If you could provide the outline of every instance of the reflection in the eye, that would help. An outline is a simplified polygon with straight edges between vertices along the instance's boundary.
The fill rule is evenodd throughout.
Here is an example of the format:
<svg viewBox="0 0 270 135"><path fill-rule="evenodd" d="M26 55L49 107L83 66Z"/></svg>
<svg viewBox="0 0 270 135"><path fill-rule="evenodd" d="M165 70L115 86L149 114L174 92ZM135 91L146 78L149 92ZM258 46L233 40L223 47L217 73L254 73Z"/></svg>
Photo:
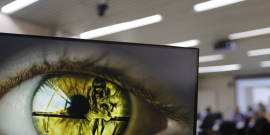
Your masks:
<svg viewBox="0 0 270 135"><path fill-rule="evenodd" d="M87 75L70 73L59 74L47 75L46 79L42 81L33 98L32 108L34 124L39 134L44 135L73 134L78 134L82 135L86 134L97 135L119 135L124 133L128 123L131 111L129 94L118 86L110 82L103 79Z"/></svg>

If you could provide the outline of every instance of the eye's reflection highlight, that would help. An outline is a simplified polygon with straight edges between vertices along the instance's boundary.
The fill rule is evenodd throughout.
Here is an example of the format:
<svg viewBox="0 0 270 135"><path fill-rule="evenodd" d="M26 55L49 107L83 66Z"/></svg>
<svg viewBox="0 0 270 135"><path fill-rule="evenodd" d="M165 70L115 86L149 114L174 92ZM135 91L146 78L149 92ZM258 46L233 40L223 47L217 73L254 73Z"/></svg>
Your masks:
<svg viewBox="0 0 270 135"><path fill-rule="evenodd" d="M86 134L93 135L119 135L124 133L128 123L131 111L130 97L128 93L120 87L113 83L100 78L82 74L66 73L59 74L55 74L47 75L46 79L40 83L36 93L33 98L32 106L33 120L35 126L39 134L44 135L73 134L78 134L82 135Z"/></svg>

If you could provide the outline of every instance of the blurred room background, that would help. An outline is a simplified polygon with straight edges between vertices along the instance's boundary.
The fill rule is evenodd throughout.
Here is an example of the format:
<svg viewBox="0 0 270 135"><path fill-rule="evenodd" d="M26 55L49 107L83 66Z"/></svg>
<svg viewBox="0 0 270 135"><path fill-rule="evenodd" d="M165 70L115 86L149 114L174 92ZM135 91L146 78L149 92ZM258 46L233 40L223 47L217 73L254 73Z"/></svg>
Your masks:
<svg viewBox="0 0 270 135"><path fill-rule="evenodd" d="M226 135L226 131L231 135L237 134L242 135L269 135L268 127L269 126L270 100L270 0L264 0L176 0L157 0L153 1L145 0L64 0L0 0L1 13L0 14L0 32L5 33L10 33L34 35L63 37L113 41L128 42L200 48L199 71L198 100L198 128L197 132L200 134L219 134ZM256 127L264 127L259 129ZM260 124L265 126L258 126Z"/></svg>

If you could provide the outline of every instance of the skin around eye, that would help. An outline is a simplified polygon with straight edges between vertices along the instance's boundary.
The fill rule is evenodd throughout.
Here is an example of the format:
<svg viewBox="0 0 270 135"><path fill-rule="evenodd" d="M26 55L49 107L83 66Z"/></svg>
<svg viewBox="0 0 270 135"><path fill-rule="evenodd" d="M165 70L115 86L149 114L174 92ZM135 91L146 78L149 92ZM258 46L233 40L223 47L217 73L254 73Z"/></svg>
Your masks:
<svg viewBox="0 0 270 135"><path fill-rule="evenodd" d="M141 106L147 106L149 111L153 112L149 119L139 113L132 114L131 119L139 123L137 118L141 118L147 124L140 124L141 128L135 128L128 125L127 130L135 134L137 129L146 131L145 127L159 122L148 122L154 120L152 117L164 119L159 114L154 115L156 111L176 122L181 130L176 133L191 134L194 122L195 88L196 77L192 74L197 72L196 66L189 66L195 62L175 58L183 58L188 56L194 60L198 57L192 51L184 50L177 50L170 48L155 48L156 54L151 50L154 48L142 46L143 47L132 46L126 47L122 45L115 45L103 43L99 43L69 42L53 40L45 40L39 39L40 41L28 46L23 50L16 52L5 60L0 62L0 98L6 95L15 87L26 80L39 75L54 72L65 72L82 73L102 78L106 78L108 81L113 82L131 93L131 100L135 99L142 103L132 110L139 110ZM170 52L165 54L168 59L162 60L163 52ZM182 71L178 69L185 69ZM162 61L160 65L159 61Z"/></svg>

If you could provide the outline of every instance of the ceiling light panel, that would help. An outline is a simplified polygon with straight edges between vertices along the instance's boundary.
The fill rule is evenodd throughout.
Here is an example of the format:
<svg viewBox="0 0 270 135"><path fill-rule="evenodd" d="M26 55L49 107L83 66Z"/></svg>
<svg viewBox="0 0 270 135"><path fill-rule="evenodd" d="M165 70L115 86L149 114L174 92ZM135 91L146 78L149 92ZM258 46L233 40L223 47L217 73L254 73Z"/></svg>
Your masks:
<svg viewBox="0 0 270 135"><path fill-rule="evenodd" d="M263 67L270 67L270 61L262 61L261 63L260 61L260 66Z"/></svg>
<svg viewBox="0 0 270 135"><path fill-rule="evenodd" d="M103 36L127 30L143 26L155 23L162 21L162 16L160 15L154 15L149 17L148 17L132 21L128 22L126 22L109 26L93 30L86 32L80 34L80 38L85 39L90 39Z"/></svg>
<svg viewBox="0 0 270 135"><path fill-rule="evenodd" d="M199 73L204 73L217 72L232 71L241 69L241 65L239 64L233 64L229 65L225 65L215 66L203 67L199 67Z"/></svg>
<svg viewBox="0 0 270 135"><path fill-rule="evenodd" d="M270 67L270 61L262 61L260 64L261 67Z"/></svg>
<svg viewBox="0 0 270 135"><path fill-rule="evenodd" d="M14 1L10 3L3 7L2 8L1 10L3 13L10 14L15 12L32 4L38 1L39 0L18 0Z"/></svg>
<svg viewBox="0 0 270 135"><path fill-rule="evenodd" d="M215 61L222 60L224 57L224 55L220 54L216 55L203 56L199 57L199 62L201 63L202 62L206 62Z"/></svg>
<svg viewBox="0 0 270 135"><path fill-rule="evenodd" d="M194 10L197 12L200 12L216 8L232 4L244 1L246 0L211 0L209 1L197 4L194 6Z"/></svg>
<svg viewBox="0 0 270 135"><path fill-rule="evenodd" d="M196 39L192 39L194 40L190 40L176 43L168 44L166 44L170 46L185 47L189 47L196 46L200 44L200 40Z"/></svg>
<svg viewBox="0 0 270 135"><path fill-rule="evenodd" d="M261 35L270 34L270 27L266 28L265 28L253 30L244 32L237 33L231 34L227 37L232 40L244 38L252 37Z"/></svg>
<svg viewBox="0 0 270 135"><path fill-rule="evenodd" d="M247 55L250 56L256 56L265 55L269 55L270 53L270 48L268 48L264 49L252 50L251 50L247 52Z"/></svg>

